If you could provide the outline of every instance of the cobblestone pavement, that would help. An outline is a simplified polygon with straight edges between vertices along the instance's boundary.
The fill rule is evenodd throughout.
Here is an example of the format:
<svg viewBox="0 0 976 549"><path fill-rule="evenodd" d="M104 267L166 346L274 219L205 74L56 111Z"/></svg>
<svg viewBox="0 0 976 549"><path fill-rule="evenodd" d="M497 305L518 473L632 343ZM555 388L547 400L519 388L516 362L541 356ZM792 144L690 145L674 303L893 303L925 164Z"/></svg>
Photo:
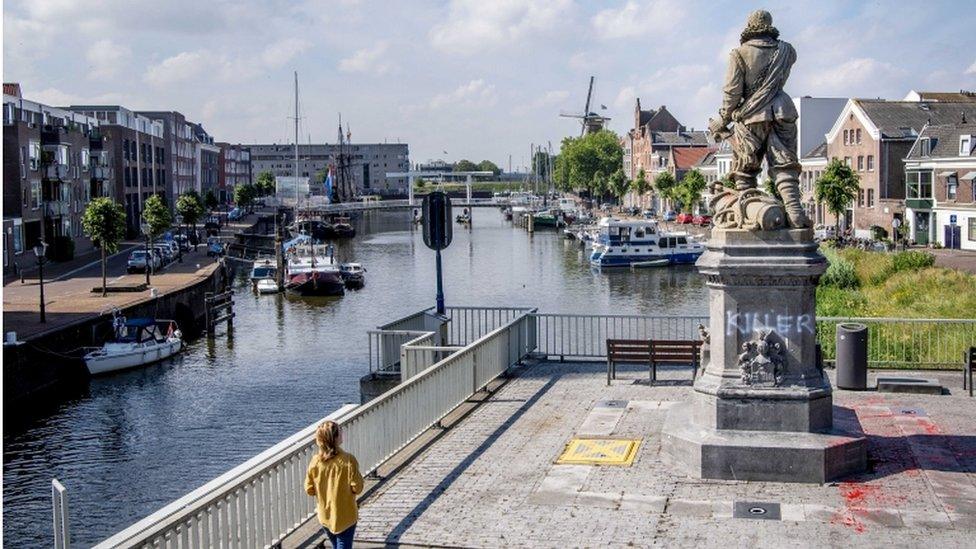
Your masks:
<svg viewBox="0 0 976 549"><path fill-rule="evenodd" d="M841 545L971 547L976 533L976 399L962 396L958 373L942 380L956 395L930 396L837 391L834 404L854 409L869 439L869 471L828 485L733 481L702 481L675 474L660 458L660 430L671 404L689 398L689 371L668 371L661 385L647 386L644 372L627 371L608 389L603 364L545 362L526 368L486 402L382 486L364 503L356 535L360 542L474 547L523 546L541 547L726 546L732 547ZM553 464L571 437L584 434L643 439L632 467ZM781 520L732 519L734 502L779 503ZM608 412L605 399L626 400L623 411Z"/></svg>
<svg viewBox="0 0 976 549"><path fill-rule="evenodd" d="M936 265L938 266L961 270L976 274L976 252L964 250L930 249L928 251L936 256Z"/></svg>

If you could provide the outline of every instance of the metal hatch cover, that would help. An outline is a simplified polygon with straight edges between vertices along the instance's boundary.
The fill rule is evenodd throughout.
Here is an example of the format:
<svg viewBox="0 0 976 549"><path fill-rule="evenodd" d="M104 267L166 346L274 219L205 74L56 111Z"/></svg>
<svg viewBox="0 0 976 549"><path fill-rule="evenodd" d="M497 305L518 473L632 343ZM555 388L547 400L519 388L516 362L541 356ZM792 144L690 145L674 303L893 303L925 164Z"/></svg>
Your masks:
<svg viewBox="0 0 976 549"><path fill-rule="evenodd" d="M610 465L631 466L641 443L640 439L581 438L573 438L567 444L563 452L557 460L556 464Z"/></svg>

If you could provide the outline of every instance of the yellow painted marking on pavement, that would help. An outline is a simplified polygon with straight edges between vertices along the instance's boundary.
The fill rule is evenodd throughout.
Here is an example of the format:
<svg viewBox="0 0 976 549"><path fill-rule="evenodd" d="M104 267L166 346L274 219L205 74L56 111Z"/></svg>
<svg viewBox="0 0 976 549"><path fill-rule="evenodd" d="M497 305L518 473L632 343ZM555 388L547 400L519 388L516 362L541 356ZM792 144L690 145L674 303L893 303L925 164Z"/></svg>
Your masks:
<svg viewBox="0 0 976 549"><path fill-rule="evenodd" d="M562 454L557 460L557 464L611 465L617 465L630 466L636 456L641 440L637 439L610 439L572 438L566 446Z"/></svg>

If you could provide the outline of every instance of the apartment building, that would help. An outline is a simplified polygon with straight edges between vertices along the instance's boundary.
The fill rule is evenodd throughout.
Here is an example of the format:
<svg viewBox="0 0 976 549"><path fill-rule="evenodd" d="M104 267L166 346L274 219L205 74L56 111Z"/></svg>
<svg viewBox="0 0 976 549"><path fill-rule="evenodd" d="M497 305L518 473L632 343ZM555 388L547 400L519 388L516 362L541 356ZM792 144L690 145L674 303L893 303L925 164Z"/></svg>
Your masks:
<svg viewBox="0 0 976 549"><path fill-rule="evenodd" d="M16 265L33 264L36 260L29 250L43 239L49 246L49 256L68 259L72 248L75 255L90 251L93 245L83 234L81 219L85 208L92 197L106 194L112 185L111 170L101 169L109 156L103 152L103 142L98 132L99 121L85 115L24 99L21 95L19 84L5 84L3 100L4 150L3 193L4 273L13 272Z"/></svg>
<svg viewBox="0 0 976 549"><path fill-rule="evenodd" d="M183 114L175 111L138 111L137 114L163 123L167 147L166 155L170 177L165 190L168 197L175 197L190 190L199 190L200 186L197 182L197 158L198 150L192 125ZM175 198L166 201L172 208L175 204Z"/></svg>
<svg viewBox="0 0 976 549"><path fill-rule="evenodd" d="M189 123L193 133L194 152L193 150L194 169L193 189L203 198L209 191L217 195L219 184L220 158L220 147L215 144L213 139L199 123Z"/></svg>
<svg viewBox="0 0 976 549"><path fill-rule="evenodd" d="M903 219L905 214L906 173L903 162L925 126L962 123L965 119L976 120L976 102L892 101L877 99L850 99L826 137L828 158L842 160L860 176L860 190L845 219L845 224L853 229L856 236L869 237L873 226L878 226L890 233L893 219Z"/></svg>
<svg viewBox="0 0 976 549"><path fill-rule="evenodd" d="M224 142L216 143L220 150L218 162L219 162L218 179L216 195L221 204L232 202L234 195L234 190L237 186L250 183L252 179L250 151L247 147L238 144L234 145Z"/></svg>
<svg viewBox="0 0 976 549"><path fill-rule="evenodd" d="M346 155L349 175L354 194L406 195L407 191L407 178L386 178L386 172L404 172L410 169L408 144L362 144L350 143L342 145L342 154ZM246 148L250 150L252 183L262 172L270 172L277 177L295 177L295 145L281 144L247 144ZM337 165L341 147L333 144L298 145L298 177L321 181L328 167Z"/></svg>
<svg viewBox="0 0 976 549"><path fill-rule="evenodd" d="M976 250L976 167L976 123L928 125L920 132L905 159L905 175L907 183L906 214L909 231L909 239L919 244L937 243L948 248Z"/></svg>
<svg viewBox="0 0 976 549"><path fill-rule="evenodd" d="M810 220L816 225L835 226L836 217L828 211L823 204L816 201L815 196L816 183L822 176L828 163L826 141L822 143L800 158L801 168L799 183L801 194L801 203Z"/></svg>
<svg viewBox="0 0 976 549"><path fill-rule="evenodd" d="M68 109L98 119L104 149L111 160L107 167L117 174L111 195L125 208L128 237L137 237L141 232L141 215L145 201L153 194L159 195L168 203L172 203L170 191L170 167L167 161L169 146L162 121L150 119L122 106L114 105L71 105Z"/></svg>

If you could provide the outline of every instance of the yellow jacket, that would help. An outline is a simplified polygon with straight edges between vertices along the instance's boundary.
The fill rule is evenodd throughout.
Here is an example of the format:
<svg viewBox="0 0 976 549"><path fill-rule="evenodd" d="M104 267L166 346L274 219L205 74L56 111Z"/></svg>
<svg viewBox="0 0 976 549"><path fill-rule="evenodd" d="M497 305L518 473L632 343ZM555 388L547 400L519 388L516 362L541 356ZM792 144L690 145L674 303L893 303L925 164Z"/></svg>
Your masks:
<svg viewBox="0 0 976 549"><path fill-rule="evenodd" d="M305 489L308 495L316 497L317 516L321 524L334 534L341 533L356 523L358 519L356 496L363 491L363 478L360 473L357 460L350 454L338 449L337 454L327 460L322 460L317 452L310 462L305 482Z"/></svg>

